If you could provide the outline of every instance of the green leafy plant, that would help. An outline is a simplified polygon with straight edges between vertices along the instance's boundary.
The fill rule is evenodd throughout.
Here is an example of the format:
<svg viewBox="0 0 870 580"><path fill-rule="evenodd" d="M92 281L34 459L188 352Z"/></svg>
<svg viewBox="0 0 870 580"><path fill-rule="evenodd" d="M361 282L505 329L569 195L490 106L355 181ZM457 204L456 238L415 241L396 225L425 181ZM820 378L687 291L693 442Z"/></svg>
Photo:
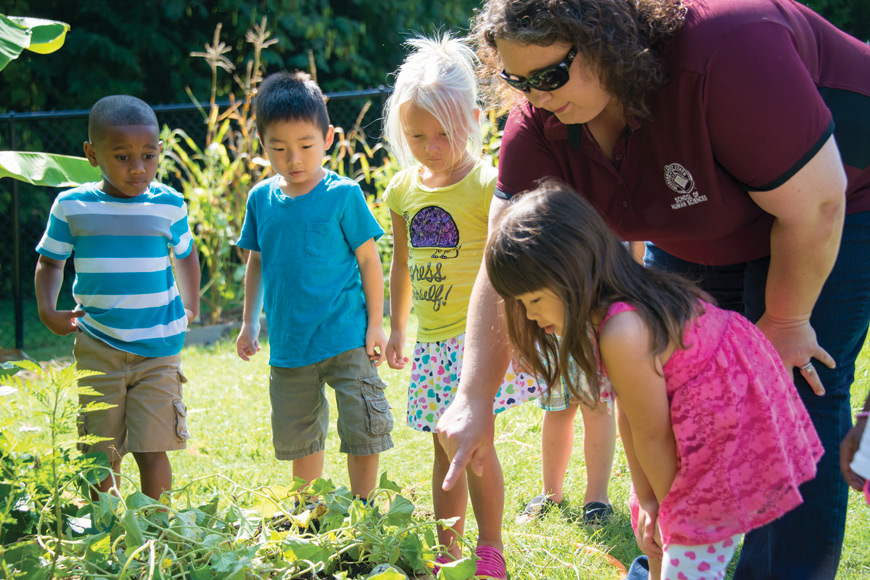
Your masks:
<svg viewBox="0 0 870 580"><path fill-rule="evenodd" d="M58 50L63 44L69 27L66 23L35 18L8 16L0 14L0 70L6 67L9 62L17 58L25 49L40 54L47 54Z"/></svg>
<svg viewBox="0 0 870 580"><path fill-rule="evenodd" d="M99 170L91 166L86 158L42 153L0 151L0 178L9 177L36 185L56 187L67 187L99 179ZM23 17L8 16L0 14L0 70L4 69L9 62L19 57L25 49L40 54L46 54L56 51L63 45L69 25L62 22Z"/></svg>
<svg viewBox="0 0 870 580"><path fill-rule="evenodd" d="M434 523L414 521L412 504L396 492L396 485L382 478L388 487L374 490L378 499L367 505L352 499L346 487L335 488L328 480L317 480L308 488L299 481L293 486L248 489L220 476L205 478L215 480L215 496L205 503L189 503L181 508L166 506L136 491L123 499L106 494L79 511L79 535L66 538L53 577L240 579L254 578L325 579L430 577ZM464 580L473 575L474 563L465 559L445 567L441 580ZM174 492L174 496L185 496L188 487L204 485L202 479ZM31 545L31 551L16 547L15 555L35 555ZM389 566L375 572L381 563ZM383 514L377 504L386 506Z"/></svg>
<svg viewBox="0 0 870 580"><path fill-rule="evenodd" d="M259 145L253 113L253 97L262 77L261 55L263 50L275 42L269 35L264 18L260 24L249 31L245 39L253 48L253 56L247 63L243 76L232 75L242 95L229 94L229 104L224 108L217 102L219 71L233 73L235 66L226 55L231 50L220 38L221 25L217 24L212 43L205 46L205 52L193 52L191 56L203 58L211 69L212 87L208 109L200 109L205 123L205 140L201 142L179 129L164 129L161 135L165 147L159 177L162 181L167 175L179 180L184 196L189 202L189 217L205 275L201 295L211 323L221 321L227 306L240 303L245 259L244 252L235 245L244 220L246 193L250 186L266 176L270 166L259 155ZM198 103L193 94L189 92L194 103Z"/></svg>
<svg viewBox="0 0 870 580"><path fill-rule="evenodd" d="M75 365L59 368L49 365L42 367L30 361L3 364L6 369L17 367L24 371L12 376L5 376L2 393L7 400L0 418L0 511L0 568L11 578L7 546L14 542L30 545L37 544L47 550L44 559L51 562L49 578L54 573L62 551L60 547L66 530L65 517L76 511L74 497L100 481L111 471L105 454L79 454L75 448L78 443L89 445L101 440L93 435L78 436L74 432L75 418L79 412L90 412L110 408L106 403L90 403L84 407L79 407L76 396L97 394L91 387L78 387L78 380L98 373L76 369ZM21 391L34 400L36 425L22 425L15 401L9 400ZM34 436L44 432L43 441Z"/></svg>
<svg viewBox="0 0 870 580"><path fill-rule="evenodd" d="M482 145L482 154L484 158L497 167L503 131L503 123L504 119L503 112L495 109L489 109L485 114L482 125L483 136Z"/></svg>
<svg viewBox="0 0 870 580"><path fill-rule="evenodd" d="M366 102L361 109L353 126L347 131L341 127L336 127L334 141L327 160L326 166L333 171L343 176L349 177L360 183L371 185L386 184L393 174L390 164L375 165L376 161L387 157L386 150L381 142L371 146L362 127L362 123L372 104L371 100ZM383 191L382 187L377 191Z"/></svg>
<svg viewBox="0 0 870 580"><path fill-rule="evenodd" d="M319 478L308 487L301 479L288 486L247 488L221 475L201 477L155 501L136 490L122 498L114 493L99 493L96 501L90 499L90 490L111 469L104 454L83 456L75 451L75 443L95 443L96 437L76 437L74 426L77 413L109 408L103 403L79 408L74 397L95 392L77 383L94 372L23 362L4 367L22 369L16 376L6 376L0 394L5 399L0 421L0 503L0 575L5 578L139 578L244 580L250 578L348 579L363 578L382 580L429 577L436 548L435 522L417 520L414 506L385 474L365 504L353 498L348 489ZM466 559L441 567L440 580L464 580L474 574L474 561ZM36 425L23 424L28 407ZM202 489L211 489L210 499L202 500Z"/></svg>

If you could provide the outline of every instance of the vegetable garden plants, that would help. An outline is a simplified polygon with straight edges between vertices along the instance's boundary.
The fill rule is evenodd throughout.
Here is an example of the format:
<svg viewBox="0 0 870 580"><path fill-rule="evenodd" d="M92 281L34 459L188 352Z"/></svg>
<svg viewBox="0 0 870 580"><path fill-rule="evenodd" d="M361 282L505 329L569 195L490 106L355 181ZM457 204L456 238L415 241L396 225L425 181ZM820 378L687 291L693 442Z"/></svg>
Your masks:
<svg viewBox="0 0 870 580"><path fill-rule="evenodd" d="M80 410L75 401L82 390L76 383L90 372L77 370L74 364L63 368L21 361L4 367L21 373L2 376L0 420L0 572L4 578L46 579L50 578L232 580L259 578L322 580L365 578L388 580L430 577L437 546L432 521L421 521L414 516L414 505L401 494L401 488L384 474L367 504L351 497L349 490L319 478L307 487L301 479L286 487L247 488L220 474L199 478L155 501L136 490L122 498L116 491L90 499L90 491L110 467L105 457L79 454L75 447L80 440L73 425ZM449 580L469 579L475 570L474 562L467 559L442 566L439 578Z"/></svg>

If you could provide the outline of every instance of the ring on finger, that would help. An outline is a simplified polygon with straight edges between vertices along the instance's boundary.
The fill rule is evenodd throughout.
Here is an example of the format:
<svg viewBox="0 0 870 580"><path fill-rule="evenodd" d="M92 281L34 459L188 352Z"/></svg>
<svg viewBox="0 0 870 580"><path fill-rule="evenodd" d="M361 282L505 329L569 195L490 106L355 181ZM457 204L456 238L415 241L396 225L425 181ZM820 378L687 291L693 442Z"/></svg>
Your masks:
<svg viewBox="0 0 870 580"><path fill-rule="evenodd" d="M811 361L810 361L805 364L799 367L802 372L809 374L815 372L814 366L813 365Z"/></svg>

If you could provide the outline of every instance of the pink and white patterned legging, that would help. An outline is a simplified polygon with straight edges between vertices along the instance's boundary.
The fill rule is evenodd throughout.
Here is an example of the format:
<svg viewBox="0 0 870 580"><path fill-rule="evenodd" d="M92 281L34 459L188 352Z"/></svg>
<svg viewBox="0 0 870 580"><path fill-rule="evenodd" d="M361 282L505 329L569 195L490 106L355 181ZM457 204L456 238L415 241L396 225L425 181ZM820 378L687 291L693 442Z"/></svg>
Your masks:
<svg viewBox="0 0 870 580"><path fill-rule="evenodd" d="M662 564L662 580L707 580L724 579L727 567L734 554L738 544L744 535L738 534L722 542L706 545L699 545L687 546L670 544L665 551Z"/></svg>

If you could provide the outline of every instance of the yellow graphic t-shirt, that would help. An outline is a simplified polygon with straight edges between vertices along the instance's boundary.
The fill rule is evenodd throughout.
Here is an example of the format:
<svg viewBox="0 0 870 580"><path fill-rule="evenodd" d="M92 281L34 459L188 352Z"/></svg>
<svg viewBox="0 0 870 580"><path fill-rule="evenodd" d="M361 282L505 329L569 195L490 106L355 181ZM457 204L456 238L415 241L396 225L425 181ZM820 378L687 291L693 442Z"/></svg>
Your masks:
<svg viewBox="0 0 870 580"><path fill-rule="evenodd" d="M471 291L482 261L487 235L488 215L497 177L497 170L486 161L480 159L473 169L457 184L440 188L429 188L420 183L417 167L406 169L392 179L385 193L385 201L390 209L403 217L406 227L414 310L418 319L417 342L433 342L449 339L465 332L466 318Z"/></svg>

